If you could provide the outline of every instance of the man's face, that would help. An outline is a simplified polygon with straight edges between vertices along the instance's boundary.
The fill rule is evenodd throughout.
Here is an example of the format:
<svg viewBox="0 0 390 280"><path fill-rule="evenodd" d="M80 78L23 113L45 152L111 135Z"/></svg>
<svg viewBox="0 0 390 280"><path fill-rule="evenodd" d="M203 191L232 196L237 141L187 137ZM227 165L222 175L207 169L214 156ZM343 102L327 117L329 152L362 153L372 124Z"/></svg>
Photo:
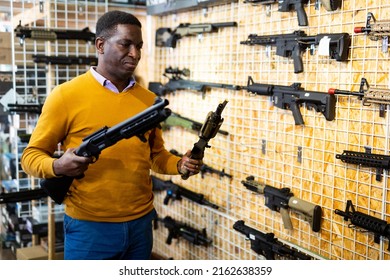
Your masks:
<svg viewBox="0 0 390 280"><path fill-rule="evenodd" d="M141 57L141 51L143 44L141 28L135 25L125 24L127 25L118 25L115 34L109 38L103 40L103 54L100 58L103 63L99 66L103 66L106 73L111 76L107 78L124 79L128 79L134 72Z"/></svg>

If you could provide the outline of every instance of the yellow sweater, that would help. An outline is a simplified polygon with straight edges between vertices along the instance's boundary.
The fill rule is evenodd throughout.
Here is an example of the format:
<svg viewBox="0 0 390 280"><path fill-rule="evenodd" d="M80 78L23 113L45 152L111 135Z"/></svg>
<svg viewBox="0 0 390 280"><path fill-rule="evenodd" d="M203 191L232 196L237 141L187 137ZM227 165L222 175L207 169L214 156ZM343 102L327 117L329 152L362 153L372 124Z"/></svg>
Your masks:
<svg viewBox="0 0 390 280"><path fill-rule="evenodd" d="M145 134L147 140L145 144L137 137L121 140L114 145L103 150L96 162L90 165L83 178L74 180L70 190L70 194L65 198L66 212L71 217L84 220L114 222L122 222L139 218L153 209L153 195L150 174L150 169L156 172L177 175L177 163L180 158L171 154L165 149L161 129L154 129ZM79 147L83 138L105 126L111 127L127 119L151 106L155 100L155 95L138 84L125 92L115 93L101 86L92 75L90 71L56 87L47 98L43 107L42 113L34 130L29 143L22 155L21 164L26 173L39 178L48 178L55 177L52 165L54 160L52 156L59 143L63 144L63 149Z"/></svg>

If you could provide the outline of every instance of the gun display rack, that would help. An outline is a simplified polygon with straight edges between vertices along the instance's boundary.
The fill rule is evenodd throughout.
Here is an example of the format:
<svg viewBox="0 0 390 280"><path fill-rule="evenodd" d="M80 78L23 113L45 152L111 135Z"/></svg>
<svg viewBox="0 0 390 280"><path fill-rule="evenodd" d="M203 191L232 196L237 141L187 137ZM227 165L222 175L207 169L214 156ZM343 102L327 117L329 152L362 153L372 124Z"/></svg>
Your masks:
<svg viewBox="0 0 390 280"><path fill-rule="evenodd" d="M212 243L208 246L195 246L183 238L166 245L167 230L162 226L155 230L154 251L163 257L177 259L263 259L264 257L253 251L244 237L232 228L236 220L244 220L245 224L262 232L272 232L279 241L316 259L353 260L380 259L389 260L388 238L381 238L379 243L375 243L372 233L349 227L349 223L334 213L334 209L345 209L346 200L351 200L356 210L390 222L390 196L388 171L384 170L382 181L375 180L376 169L345 164L334 156L344 150L364 151L368 146L374 153L390 155L390 115L388 111L380 115L378 105L364 106L356 96L337 95L335 120L327 121L322 114L304 107L300 108L304 122L304 126L297 126L290 111L274 107L268 96L257 96L244 90L232 90L225 88L212 88L203 95L191 91L181 90L167 95L172 111L195 120L202 121L207 113L225 99L229 101L224 112L225 120L221 128L229 135L217 135L212 143L213 148L207 151L204 161L217 170L223 170L232 177L209 174L181 180L180 176L158 176L164 180L170 180L197 193L205 194L208 200L220 208L215 209L197 204L184 198L180 203L163 204L165 193L155 193L155 205L160 217L170 216L195 228L205 229ZM143 56L138 69L146 83L150 81L168 82L162 75L168 66L191 69L190 80L245 86L249 76L259 83L287 86L299 82L307 90L325 92L330 88L358 92L363 76L373 88L390 89L388 53L382 51L382 38L375 42L365 33L354 33L354 27L366 26L368 13L375 15L376 23L387 20L390 15L390 4L385 0L343 0L341 8L330 12L322 7L316 8L316 1L310 0L304 8L308 18L308 26L298 26L296 12L279 13L277 5L251 5L240 0L209 7L206 15L202 10L194 10L152 17L152 30L146 31L146 14L131 10L140 18L145 30ZM19 95L41 103L52 87L87 70L89 65L51 65L33 63L33 53L48 56L93 56L94 50L91 44L75 40L49 42L25 39L23 46L15 36L13 44L16 64L21 75L27 76L26 83L14 86ZM276 55L276 48L248 47L239 44L251 34L266 35L290 33L300 28L308 34L347 32L352 36L348 61L336 61L318 53L318 49L302 53L304 72L295 75L292 60ZM267 208L263 196L247 191L240 182L249 175L276 188L289 188L299 198L322 207L322 221L320 232L311 231L310 224L294 213L290 213L293 230L285 229L280 214ZM73 6L71 1L45 1L43 8L57 13L40 13L40 1L33 1L33 6L15 7L15 14L32 9L38 11L34 20L28 23L33 26L38 22L49 28L65 28L80 30L88 26L92 29L98 17L107 9L107 1L77 1L81 8ZM238 22L235 28L222 28L217 32L179 40L175 49L154 47L153 33L160 27L175 27L189 20L193 23ZM197 139L196 135L180 127L172 127L164 133L167 150L174 149L181 153L190 148ZM28 133L36 123L32 114L21 114L16 133ZM18 179L26 179L22 171L18 168ZM14 147L23 148L16 141Z"/></svg>
<svg viewBox="0 0 390 280"><path fill-rule="evenodd" d="M164 180L170 180L193 191L207 195L209 201L219 205L219 210L200 206L187 200L167 205L163 203L165 194L156 193L155 204L160 216L168 215L200 228L206 228L213 244L207 248L200 248L184 241L173 242L170 246L165 243L166 231L155 231L154 251L167 258L180 259L263 259L262 255L255 253L245 239L233 230L234 221L243 220L251 227L263 232L272 232L278 240L316 259L351 260L390 259L389 239L381 236L379 244L374 242L374 233L354 227L334 213L334 209L345 209L345 200L352 200L356 210L390 223L390 196L388 171L383 169L381 182L376 180L376 169L344 163L335 157L344 150L365 151L368 146L373 154L390 155L390 141L388 131L390 127L390 118L387 106L365 105L361 97L337 93L334 120L326 120L322 114L304 106L300 108L305 125L295 125L292 112L275 107L269 96L261 96L226 88L212 88L203 96L192 90L180 90L166 95L174 112L198 120L220 101L225 99L229 101L225 114L225 121L221 128L230 135L219 135L213 139L213 148L203 160L218 170L225 170L233 178L225 178L210 174L204 177L196 176L184 181L174 176L158 176ZM154 18L154 31L161 27L175 27L182 23L238 22L236 28L224 28L215 33L206 33L199 37L191 37L178 41L175 48L154 48L154 68L149 80L166 84L169 80L162 75L168 66L192 70L187 80L246 86L249 75L258 83L280 86L288 86L300 82L305 90L328 93L330 88L348 92L359 92L363 76L369 82L371 90L390 89L388 53L383 52L382 38L375 42L369 34L353 32L358 27L365 27L369 14L375 15L376 23L387 22L390 15L390 4L385 1L343 0L341 8L331 11L315 5L322 1L308 1L304 8L308 18L308 27L298 26L296 12L280 13L277 5L252 5L243 1L209 8L206 16L200 11L189 11ZM247 47L239 44L251 34L265 35L288 34L299 29L308 34L335 33L348 33L351 37L348 59L344 61L331 60L320 46L302 53L303 73L294 73L293 61L276 55L275 47ZM280 213L271 210L266 207L264 197L247 191L240 182L251 174L261 182L279 189L288 188L299 197L322 207L322 220L320 232L313 232L308 224L295 213L291 213L292 230L284 227ZM166 148L184 152L197 138L182 127L172 127L165 132ZM374 24L372 17L369 24Z"/></svg>

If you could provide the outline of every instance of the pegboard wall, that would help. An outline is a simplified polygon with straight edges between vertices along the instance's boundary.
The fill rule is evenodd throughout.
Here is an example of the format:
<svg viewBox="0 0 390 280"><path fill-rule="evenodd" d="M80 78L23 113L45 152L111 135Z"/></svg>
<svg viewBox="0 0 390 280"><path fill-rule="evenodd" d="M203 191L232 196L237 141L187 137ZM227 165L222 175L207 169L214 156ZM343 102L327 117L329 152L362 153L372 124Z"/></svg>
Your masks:
<svg viewBox="0 0 390 280"><path fill-rule="evenodd" d="M305 106L299 107L305 124L296 126L291 110L275 107L269 96L254 95L244 90L212 88L204 94L191 90L180 90L166 95L173 112L203 123L208 112L214 111L221 101L228 101L223 113L224 121L221 129L228 131L228 135L218 135L210 141L211 148L205 151L204 163L218 170L223 170L233 178L210 174L198 175L183 181L179 176L156 176L205 195L206 199L218 205L219 209L202 206L186 199L170 201L167 205L163 203L166 193L155 192L155 205L160 217L169 216L200 230L204 228L213 243L207 247L194 245L182 238L166 244L168 230L162 225L156 229L154 251L163 257L177 259L258 259L264 258L252 250L244 235L233 229L233 224L238 220L244 220L246 225L265 233L273 233L278 240L310 255L315 259L350 260L390 259L387 238L381 237L379 243L374 242L374 234L361 228L349 226L350 222L335 214L335 209L346 211L347 200L351 200L356 210L385 221L390 222L390 195L387 169L383 170L379 179L376 169L342 162L336 156L346 150L364 152L368 149L377 154L389 155L389 114L380 115L380 105L365 106L357 96L336 94L335 116L333 120L326 120L323 114ZM387 0L344 0L340 9L328 11L316 1L310 0L304 8L308 18L308 26L298 26L296 12L278 12L278 3L266 5L253 5L241 0L205 9L152 17L153 30L162 27L174 29L181 23L203 23L236 22L236 27L220 28L217 32L181 38L175 48L153 46L153 62L148 79L166 84L169 80L162 75L167 67L189 68L190 72L189 80L246 86L250 75L256 83L287 87L298 82L306 90L328 94L328 88L359 92L362 77L367 80L371 88L389 89L389 53L382 50L382 39L375 41L365 34L353 32L356 27L365 27L368 13L372 13L378 21L389 20L390 4ZM349 33L351 40L347 61L337 61L319 51L319 46L312 50L308 49L302 52L303 72L295 74L292 59L276 55L276 46L243 45L249 34L270 35L291 33L301 29L309 36L325 33ZM256 181L278 188L289 188L295 197L322 207L321 230L315 233L300 214L289 210L293 229L285 229L280 213L265 206L264 196L250 191L241 182L251 175ZM172 127L164 132L166 147L184 153L198 140L197 133L180 127Z"/></svg>

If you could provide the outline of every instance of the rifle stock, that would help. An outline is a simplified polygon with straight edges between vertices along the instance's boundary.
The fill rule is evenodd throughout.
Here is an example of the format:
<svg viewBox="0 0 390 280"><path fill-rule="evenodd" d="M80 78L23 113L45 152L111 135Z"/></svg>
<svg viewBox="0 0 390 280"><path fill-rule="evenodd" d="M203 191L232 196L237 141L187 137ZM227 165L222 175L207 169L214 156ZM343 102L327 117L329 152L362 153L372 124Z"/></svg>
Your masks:
<svg viewBox="0 0 390 280"><path fill-rule="evenodd" d="M155 103L150 107L138 114L110 128L108 127L104 127L83 139L82 144L76 149L75 154L79 156L92 157L97 160L102 150L116 144L118 141L136 136L140 138L141 141L145 142L146 140L143 135L147 131L156 127L169 116L171 112L169 108L164 108L169 104L168 100L164 100L160 98L156 98ZM82 179L83 175L79 177L72 177L66 176L51 178L47 178L40 181L40 185L57 204L61 204L68 193L71 185L74 179Z"/></svg>

